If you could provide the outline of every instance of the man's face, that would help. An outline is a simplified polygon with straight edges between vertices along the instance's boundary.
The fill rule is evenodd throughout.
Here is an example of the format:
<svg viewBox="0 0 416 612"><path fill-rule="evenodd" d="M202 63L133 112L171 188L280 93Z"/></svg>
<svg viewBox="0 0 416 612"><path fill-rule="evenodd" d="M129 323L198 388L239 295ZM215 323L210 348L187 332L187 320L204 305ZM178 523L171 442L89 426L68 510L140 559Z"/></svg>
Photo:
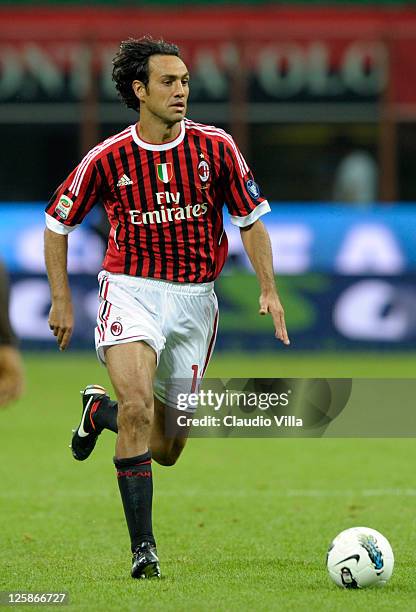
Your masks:
<svg viewBox="0 0 416 612"><path fill-rule="evenodd" d="M186 114L187 102L189 94L189 74L186 66L182 60L176 56L160 55L152 55L149 60L149 82L146 89L144 86L138 86L136 92L141 103L141 108L145 107L147 111L170 125L172 125L182 120ZM140 82L134 81L133 87Z"/></svg>

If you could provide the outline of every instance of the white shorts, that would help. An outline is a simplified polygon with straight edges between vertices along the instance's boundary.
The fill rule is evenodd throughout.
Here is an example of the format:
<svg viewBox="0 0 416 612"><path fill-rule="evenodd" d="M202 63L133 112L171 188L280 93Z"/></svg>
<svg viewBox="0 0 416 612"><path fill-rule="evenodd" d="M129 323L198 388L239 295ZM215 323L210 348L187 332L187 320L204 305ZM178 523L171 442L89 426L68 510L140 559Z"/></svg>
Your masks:
<svg viewBox="0 0 416 612"><path fill-rule="evenodd" d="M213 283L175 283L162 280L135 277L102 271L98 276L100 301L95 332L95 340L97 355L100 361L105 364L105 347L137 341L144 341L156 352L157 366L153 387L155 396L166 405L177 409L176 399L177 393L190 393L197 390L207 367L214 347L218 323L218 304Z"/></svg>

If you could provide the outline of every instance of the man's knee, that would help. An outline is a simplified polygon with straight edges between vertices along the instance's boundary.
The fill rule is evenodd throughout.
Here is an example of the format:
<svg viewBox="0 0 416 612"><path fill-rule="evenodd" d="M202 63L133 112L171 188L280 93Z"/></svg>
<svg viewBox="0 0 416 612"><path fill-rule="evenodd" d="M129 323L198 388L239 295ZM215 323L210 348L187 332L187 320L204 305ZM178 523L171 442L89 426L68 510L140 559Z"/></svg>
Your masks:
<svg viewBox="0 0 416 612"><path fill-rule="evenodd" d="M117 398L118 396L119 407L129 410L134 409L134 405L153 409L154 401L151 383L146 380L141 381L137 381L136 384L130 385L123 385L123 387L118 389Z"/></svg>
<svg viewBox="0 0 416 612"><path fill-rule="evenodd" d="M177 462L178 456L173 455L169 453L156 453L156 455L152 455L156 462L163 466L168 467L173 466Z"/></svg>
<svg viewBox="0 0 416 612"><path fill-rule="evenodd" d="M152 456L157 463L164 466L169 467L175 465L185 445L186 440L179 440L175 439L171 444L165 444L158 448L152 449Z"/></svg>
<svg viewBox="0 0 416 612"><path fill-rule="evenodd" d="M118 431L127 430L132 432L137 429L147 428L151 426L153 419L153 399L152 395L141 388L131 390L123 397L119 398L117 419Z"/></svg>

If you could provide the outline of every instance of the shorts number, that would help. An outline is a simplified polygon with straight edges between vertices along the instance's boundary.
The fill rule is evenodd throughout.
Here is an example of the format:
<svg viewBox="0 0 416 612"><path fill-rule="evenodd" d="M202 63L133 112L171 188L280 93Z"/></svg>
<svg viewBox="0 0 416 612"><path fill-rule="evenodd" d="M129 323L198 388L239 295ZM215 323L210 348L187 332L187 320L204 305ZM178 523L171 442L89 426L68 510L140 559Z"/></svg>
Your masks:
<svg viewBox="0 0 416 612"><path fill-rule="evenodd" d="M194 393L196 389L198 376L198 365L195 364L191 366L193 373L192 383L191 388L191 393Z"/></svg>

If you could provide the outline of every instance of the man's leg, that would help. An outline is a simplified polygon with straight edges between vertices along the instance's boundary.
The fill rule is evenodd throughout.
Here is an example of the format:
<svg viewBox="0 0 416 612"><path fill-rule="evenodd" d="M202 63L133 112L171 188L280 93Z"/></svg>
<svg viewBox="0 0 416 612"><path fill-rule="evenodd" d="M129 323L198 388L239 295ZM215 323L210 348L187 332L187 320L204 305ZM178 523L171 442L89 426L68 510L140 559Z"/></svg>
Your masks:
<svg viewBox="0 0 416 612"><path fill-rule="evenodd" d="M150 444L153 458L161 465L166 466L172 466L176 463L186 444L190 428L180 427L180 433L171 437L166 435L166 419L174 419L181 413L173 408L166 407L160 400L154 397L154 418ZM172 431L175 429L172 426Z"/></svg>
<svg viewBox="0 0 416 612"><path fill-rule="evenodd" d="M152 506L153 488L151 464L151 456L149 446L153 421L153 397L152 382L156 367L156 356L152 348L142 342L137 342L111 346L106 349L106 362L110 378L115 390L118 402L117 426L118 430L114 461L117 471L118 483L130 536L133 559L132 577L159 577L160 573L152 527Z"/></svg>
<svg viewBox="0 0 416 612"><path fill-rule="evenodd" d="M150 441L150 448L153 459L163 466L171 466L175 464L181 453L186 443L189 431L182 427L179 435L171 437L166 436L166 418L174 418L175 409L167 408L158 398L154 397L154 414L152 430ZM112 400L106 395L103 388L103 394L98 396L97 403L91 404L92 410L86 421L92 431L92 426L100 433L104 428L118 434L118 403ZM93 387L96 391L97 386Z"/></svg>

